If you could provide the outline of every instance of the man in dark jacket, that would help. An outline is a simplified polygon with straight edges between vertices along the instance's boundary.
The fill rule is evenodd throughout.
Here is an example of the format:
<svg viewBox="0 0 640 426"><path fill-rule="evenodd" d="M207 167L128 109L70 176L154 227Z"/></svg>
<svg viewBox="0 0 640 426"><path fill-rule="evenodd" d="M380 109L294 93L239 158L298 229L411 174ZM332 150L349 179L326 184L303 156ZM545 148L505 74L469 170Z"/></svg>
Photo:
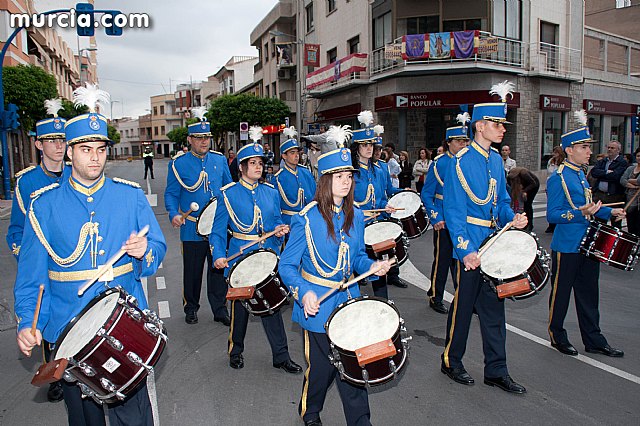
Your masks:
<svg viewBox="0 0 640 426"><path fill-rule="evenodd" d="M605 204L625 201L625 188L620 184L620 180L626 169L629 165L621 154L621 144L617 141L610 141L607 146L607 156L596 163L591 172L591 176L597 180L593 188L593 199L595 202L600 201ZM612 225L618 228L621 228L621 222L612 221Z"/></svg>
<svg viewBox="0 0 640 426"><path fill-rule="evenodd" d="M147 149L143 154L145 168L144 175L144 179L147 179L147 172L150 171L151 179L154 179L153 162L153 157L154 155L152 150Z"/></svg>

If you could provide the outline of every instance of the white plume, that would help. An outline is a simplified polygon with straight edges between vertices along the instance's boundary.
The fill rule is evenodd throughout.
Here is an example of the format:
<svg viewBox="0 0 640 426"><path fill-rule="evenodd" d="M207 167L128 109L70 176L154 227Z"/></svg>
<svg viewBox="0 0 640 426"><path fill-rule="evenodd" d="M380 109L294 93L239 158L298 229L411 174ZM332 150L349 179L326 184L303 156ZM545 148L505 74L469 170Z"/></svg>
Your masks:
<svg viewBox="0 0 640 426"><path fill-rule="evenodd" d="M260 141L263 135L263 131L262 127L258 126L251 126L249 130L249 138L255 142Z"/></svg>
<svg viewBox="0 0 640 426"><path fill-rule="evenodd" d="M62 109L62 99L60 98L54 98L56 99L45 100L44 102L44 106L46 110L48 115L52 115L54 117L58 117L58 111Z"/></svg>
<svg viewBox="0 0 640 426"><path fill-rule="evenodd" d="M368 127L372 125L374 119L373 114L372 112L368 110L364 110L359 113L357 118L360 123L366 127Z"/></svg>
<svg viewBox="0 0 640 426"><path fill-rule="evenodd" d="M583 126L581 127L587 126L587 120L588 122L586 110L582 109L579 109L581 110L574 111L574 117L579 126Z"/></svg>
<svg viewBox="0 0 640 426"><path fill-rule="evenodd" d="M98 106L100 106L106 109L110 106L111 99L109 93L99 89L97 86L87 82L86 87L78 87L73 93L74 107L87 106L91 112L95 113Z"/></svg>
<svg viewBox="0 0 640 426"><path fill-rule="evenodd" d="M284 128L282 133L288 138L286 139L292 139L296 137L297 136L297 132L294 126L290 126L292 127L288 127Z"/></svg>
<svg viewBox="0 0 640 426"><path fill-rule="evenodd" d="M373 129L375 134L379 136L380 135L384 133L384 127L385 126L377 124L379 125L375 125Z"/></svg>
<svg viewBox="0 0 640 426"><path fill-rule="evenodd" d="M321 145L321 154L340 148L344 147L346 142L352 135L352 131L349 125L338 126L332 125L326 133L327 135L326 142Z"/></svg>
<svg viewBox="0 0 640 426"><path fill-rule="evenodd" d="M200 107L195 107L191 109L191 111L192 117L197 118L201 121L205 121L206 120L205 116L208 112L206 107L204 106L198 106Z"/></svg>
<svg viewBox="0 0 640 426"><path fill-rule="evenodd" d="M463 112L465 113L459 113L456 118L456 121L460 123L461 125L465 125L471 118L468 112Z"/></svg>
<svg viewBox="0 0 640 426"><path fill-rule="evenodd" d="M507 101L507 96L513 97L513 92L515 89L515 84L507 80L503 82L494 84L490 89L489 94L494 95L498 95L501 99L502 103Z"/></svg>

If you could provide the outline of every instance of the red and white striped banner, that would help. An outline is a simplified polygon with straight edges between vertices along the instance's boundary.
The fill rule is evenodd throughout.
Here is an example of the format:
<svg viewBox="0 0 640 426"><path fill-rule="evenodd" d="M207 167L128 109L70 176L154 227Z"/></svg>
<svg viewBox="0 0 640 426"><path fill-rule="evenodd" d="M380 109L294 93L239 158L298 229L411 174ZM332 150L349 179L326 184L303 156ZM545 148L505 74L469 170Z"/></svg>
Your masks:
<svg viewBox="0 0 640 426"><path fill-rule="evenodd" d="M332 82L336 81L353 73L367 71L368 55L365 53L355 53L339 60L308 74L306 78L306 87L310 90L316 87Z"/></svg>

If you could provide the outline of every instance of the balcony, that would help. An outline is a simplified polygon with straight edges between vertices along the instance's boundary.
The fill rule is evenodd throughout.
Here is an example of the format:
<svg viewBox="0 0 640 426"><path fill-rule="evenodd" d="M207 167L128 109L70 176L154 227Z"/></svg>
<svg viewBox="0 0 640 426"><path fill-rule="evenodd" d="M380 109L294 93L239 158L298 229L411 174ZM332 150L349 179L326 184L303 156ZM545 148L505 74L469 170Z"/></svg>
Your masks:
<svg viewBox="0 0 640 426"><path fill-rule="evenodd" d="M311 73L307 74L305 81L308 96L318 98L353 87L357 85L366 85L371 83L368 67L368 55L365 53L356 53L340 59Z"/></svg>
<svg viewBox="0 0 640 426"><path fill-rule="evenodd" d="M531 43L530 48L530 60L528 69L531 76L542 76L572 80L580 80L582 76L582 56L580 50L539 42L541 43Z"/></svg>
<svg viewBox="0 0 640 426"><path fill-rule="evenodd" d="M289 108L291 111L295 112L296 108L296 91L294 90L284 90L279 93L279 99L285 103Z"/></svg>

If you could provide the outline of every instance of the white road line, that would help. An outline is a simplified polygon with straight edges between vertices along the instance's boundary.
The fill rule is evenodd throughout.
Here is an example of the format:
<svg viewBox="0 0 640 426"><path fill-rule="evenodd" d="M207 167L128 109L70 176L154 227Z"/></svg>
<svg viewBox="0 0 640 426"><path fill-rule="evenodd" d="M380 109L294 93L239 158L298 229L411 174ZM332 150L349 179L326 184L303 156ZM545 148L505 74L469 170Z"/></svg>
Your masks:
<svg viewBox="0 0 640 426"><path fill-rule="evenodd" d="M159 276L157 277L156 278L156 285L158 290L161 290L166 289L166 285L165 278L164 276Z"/></svg>
<svg viewBox="0 0 640 426"><path fill-rule="evenodd" d="M158 304L158 314L159 318L169 318L170 316L169 302L167 301L159 301Z"/></svg>
<svg viewBox="0 0 640 426"><path fill-rule="evenodd" d="M146 180L147 186L147 194L150 195L151 195L151 186L149 177L148 176Z"/></svg>
<svg viewBox="0 0 640 426"><path fill-rule="evenodd" d="M141 281L143 287L143 291L145 296L145 298L147 301L149 300L148 295L148 281L147 277L143 277L142 276Z"/></svg>
<svg viewBox="0 0 640 426"><path fill-rule="evenodd" d="M158 268L159 269L163 268L163 263L161 262Z"/></svg>
<svg viewBox="0 0 640 426"><path fill-rule="evenodd" d="M160 426L159 417L157 399L157 395L155 383L155 374L152 368L147 377L147 387L148 393L152 408L152 414L153 418L154 426Z"/></svg>

